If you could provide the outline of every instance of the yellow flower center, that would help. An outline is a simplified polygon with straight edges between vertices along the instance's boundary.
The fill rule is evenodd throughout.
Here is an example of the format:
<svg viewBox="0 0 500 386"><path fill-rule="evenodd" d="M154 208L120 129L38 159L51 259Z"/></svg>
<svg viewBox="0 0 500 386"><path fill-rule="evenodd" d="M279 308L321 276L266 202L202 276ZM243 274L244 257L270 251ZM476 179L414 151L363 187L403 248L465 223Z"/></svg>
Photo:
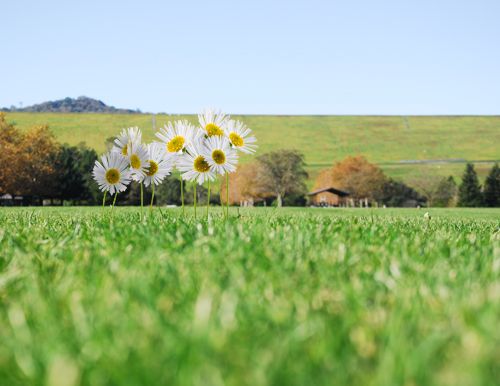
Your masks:
<svg viewBox="0 0 500 386"><path fill-rule="evenodd" d="M204 173L209 171L210 167L209 165L203 156L199 155L201 156L196 157L194 161L194 168L197 172Z"/></svg>
<svg viewBox="0 0 500 386"><path fill-rule="evenodd" d="M237 147L240 147L244 145L244 141L242 137L236 133L235 132L231 132L229 135L229 138L232 144Z"/></svg>
<svg viewBox="0 0 500 386"><path fill-rule="evenodd" d="M220 127L213 123L208 123L205 128L206 132L209 137L217 135L217 136L221 136L224 134L222 129Z"/></svg>
<svg viewBox="0 0 500 386"><path fill-rule="evenodd" d="M119 182L120 178L120 173L118 169L114 168L111 168L106 171L106 176L105 174L106 181L110 184L115 184Z"/></svg>
<svg viewBox="0 0 500 386"><path fill-rule="evenodd" d="M130 164L133 169L139 169L141 166L141 161L137 154L132 154L130 158Z"/></svg>
<svg viewBox="0 0 500 386"><path fill-rule="evenodd" d="M149 160L149 168L146 173L148 176L152 176L156 174L158 171L158 165L155 161L151 160Z"/></svg>
<svg viewBox="0 0 500 386"><path fill-rule="evenodd" d="M184 143L185 145L185 141L184 137L180 136L174 136L167 144L167 151L173 153L178 152L183 149Z"/></svg>
<svg viewBox="0 0 500 386"><path fill-rule="evenodd" d="M122 149L122 152L121 152L123 156L127 156L128 146L126 143Z"/></svg>
<svg viewBox="0 0 500 386"><path fill-rule="evenodd" d="M212 157L215 163L219 165L224 164L226 159L225 153L221 150L217 150L219 149L212 151Z"/></svg>

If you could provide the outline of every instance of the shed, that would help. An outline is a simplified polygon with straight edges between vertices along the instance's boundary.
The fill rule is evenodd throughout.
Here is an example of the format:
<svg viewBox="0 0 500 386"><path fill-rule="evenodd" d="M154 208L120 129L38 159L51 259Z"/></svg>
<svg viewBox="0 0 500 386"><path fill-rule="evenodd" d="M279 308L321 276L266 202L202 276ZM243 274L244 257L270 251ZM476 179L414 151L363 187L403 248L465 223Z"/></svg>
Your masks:
<svg viewBox="0 0 500 386"><path fill-rule="evenodd" d="M340 206L346 204L345 197L349 196L349 192L343 191L334 187L326 187L310 192L307 194L310 198L312 205L319 206Z"/></svg>

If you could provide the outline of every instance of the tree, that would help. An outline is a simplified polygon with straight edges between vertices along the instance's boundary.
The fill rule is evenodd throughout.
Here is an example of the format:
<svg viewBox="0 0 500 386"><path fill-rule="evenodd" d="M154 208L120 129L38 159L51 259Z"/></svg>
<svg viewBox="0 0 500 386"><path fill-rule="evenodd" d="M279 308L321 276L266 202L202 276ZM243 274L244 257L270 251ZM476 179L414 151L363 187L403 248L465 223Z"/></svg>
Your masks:
<svg viewBox="0 0 500 386"><path fill-rule="evenodd" d="M98 156L95 150L87 147L84 143L80 143L78 147L79 149L79 173L83 176L84 184L85 189L81 192L80 199L85 200L91 204L100 203L102 197L102 193L99 189L92 176L92 170L96 160L97 160Z"/></svg>
<svg viewBox="0 0 500 386"><path fill-rule="evenodd" d="M63 200L75 200L80 198L84 190L86 189L84 177L80 170L80 153L77 147L65 144L61 146L56 158L57 182L57 195Z"/></svg>
<svg viewBox="0 0 500 386"><path fill-rule="evenodd" d="M319 174L315 189L325 188L330 186L350 192L350 197L360 199L369 198L367 199L375 200L380 196L383 186L387 179L381 169L377 166L368 162L363 156L349 156L340 162L336 163L330 171L327 170Z"/></svg>
<svg viewBox="0 0 500 386"><path fill-rule="evenodd" d="M484 190L484 202L485 206L492 207L500 207L500 168L498 164L499 163L495 163L485 181Z"/></svg>
<svg viewBox="0 0 500 386"><path fill-rule="evenodd" d="M47 126L36 126L25 134L19 151L24 157L24 167L21 168L19 177L23 184L18 188L21 194L30 196L49 197L53 197L57 195L56 161L59 150L59 146L55 140L55 138Z"/></svg>
<svg viewBox="0 0 500 386"><path fill-rule="evenodd" d="M278 150L261 155L257 159L260 164L259 173L259 179L263 190L268 192L274 197L276 197L277 206L281 207L283 203L283 198L289 194L305 194L307 191L305 181L308 177L305 167L304 157L301 153L295 150Z"/></svg>
<svg viewBox="0 0 500 386"><path fill-rule="evenodd" d="M254 201L266 197L265 191L259 178L261 174L260 169L262 165L258 162L238 165L237 170L229 175L229 201L230 205L239 204L246 201ZM226 180L225 177L222 181L220 191L220 199L222 203L226 204L227 200L226 185Z"/></svg>
<svg viewBox="0 0 500 386"><path fill-rule="evenodd" d="M422 205L424 204L426 199L415 190L402 182L397 181L390 178L384 183L382 188L381 193L377 198L381 203L387 206L392 207L398 207Z"/></svg>
<svg viewBox="0 0 500 386"><path fill-rule="evenodd" d="M83 200L92 203L98 203L102 194L98 189L97 185L92 178L91 172L98 154L92 149L87 148L83 142L77 146L70 146L66 144L62 145L57 153L55 165L56 169L57 195L62 200Z"/></svg>
<svg viewBox="0 0 500 386"><path fill-rule="evenodd" d="M440 177L432 175L421 175L421 176L414 178L410 181L411 186L413 186L425 199L428 207L433 207L435 204L436 195L438 190L438 187L441 181Z"/></svg>
<svg viewBox="0 0 500 386"><path fill-rule="evenodd" d="M162 184L161 184L155 188L155 193L156 201L158 205L181 205L180 178L174 175L170 175L163 180ZM187 185L184 180L184 197L186 203L187 195Z"/></svg>
<svg viewBox="0 0 500 386"><path fill-rule="evenodd" d="M459 188L459 198L458 205L462 207L477 207L482 205L482 196L480 186L476 172L472 163L467 163L465 171L462 178L462 182Z"/></svg>
<svg viewBox="0 0 500 386"><path fill-rule="evenodd" d="M0 111L0 190L0 194L7 193L16 194L17 182L16 178L23 164L19 150L23 141L23 134L13 125L8 123L5 119L6 115Z"/></svg>
<svg viewBox="0 0 500 386"><path fill-rule="evenodd" d="M453 177L450 176L446 178L442 178L437 187L434 195L434 199L433 206L440 207L445 207L454 206L454 202L457 194L457 186Z"/></svg>
<svg viewBox="0 0 500 386"><path fill-rule="evenodd" d="M59 147L47 126L36 126L24 134L17 130L12 124L8 124L5 120L5 114L0 114L0 163L2 167L0 171L0 191L8 193L29 196L49 197L54 195L56 187L55 174L55 162Z"/></svg>

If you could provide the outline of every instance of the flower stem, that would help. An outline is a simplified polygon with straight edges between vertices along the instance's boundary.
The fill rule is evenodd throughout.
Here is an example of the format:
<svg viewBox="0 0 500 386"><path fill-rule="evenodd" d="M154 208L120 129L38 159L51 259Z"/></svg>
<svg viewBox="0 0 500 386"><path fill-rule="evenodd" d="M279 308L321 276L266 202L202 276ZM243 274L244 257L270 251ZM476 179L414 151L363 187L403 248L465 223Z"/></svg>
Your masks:
<svg viewBox="0 0 500 386"><path fill-rule="evenodd" d="M155 193L155 184L153 183L151 183L152 193L150 206L150 210L154 209L153 208L153 205Z"/></svg>
<svg viewBox="0 0 500 386"><path fill-rule="evenodd" d="M229 175L227 171L226 173L226 218L230 217L229 216Z"/></svg>
<svg viewBox="0 0 500 386"><path fill-rule="evenodd" d="M180 180L181 194L181 198L182 214L184 218L185 216L184 199L184 195L183 180L181 175Z"/></svg>
<svg viewBox="0 0 500 386"><path fill-rule="evenodd" d="M113 201L111 211L111 218L113 218L113 210L115 205L118 192L119 191L116 191Z"/></svg>
<svg viewBox="0 0 500 386"><path fill-rule="evenodd" d="M140 182L140 192L141 208L141 221L143 218L143 184L144 183Z"/></svg>
<svg viewBox="0 0 500 386"><path fill-rule="evenodd" d="M209 214L210 197L210 178L208 181L208 186L207 199L206 210L207 220L208 222Z"/></svg>
<svg viewBox="0 0 500 386"><path fill-rule="evenodd" d="M195 220L197 216L196 207L197 196L196 189L197 182L195 180L194 185L194 194L193 192L194 198L194 212Z"/></svg>
<svg viewBox="0 0 500 386"><path fill-rule="evenodd" d="M104 210L105 203L107 192L108 191L105 191L103 196L102 205L102 206Z"/></svg>

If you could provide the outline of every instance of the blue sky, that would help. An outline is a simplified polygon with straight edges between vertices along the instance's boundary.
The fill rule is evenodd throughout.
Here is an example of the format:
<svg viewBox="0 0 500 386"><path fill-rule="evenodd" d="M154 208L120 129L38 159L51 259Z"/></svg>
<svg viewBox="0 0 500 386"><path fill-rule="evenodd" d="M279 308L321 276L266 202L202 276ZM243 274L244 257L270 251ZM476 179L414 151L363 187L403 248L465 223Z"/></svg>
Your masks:
<svg viewBox="0 0 500 386"><path fill-rule="evenodd" d="M0 106L38 103L43 101L84 95L100 99L108 104L151 112L192 113L206 106L216 106L230 113L273 114L500 114L500 0L338 1L334 0L272 1L103 1L64 1L6 0L1 8L0 33L1 61Z"/></svg>

